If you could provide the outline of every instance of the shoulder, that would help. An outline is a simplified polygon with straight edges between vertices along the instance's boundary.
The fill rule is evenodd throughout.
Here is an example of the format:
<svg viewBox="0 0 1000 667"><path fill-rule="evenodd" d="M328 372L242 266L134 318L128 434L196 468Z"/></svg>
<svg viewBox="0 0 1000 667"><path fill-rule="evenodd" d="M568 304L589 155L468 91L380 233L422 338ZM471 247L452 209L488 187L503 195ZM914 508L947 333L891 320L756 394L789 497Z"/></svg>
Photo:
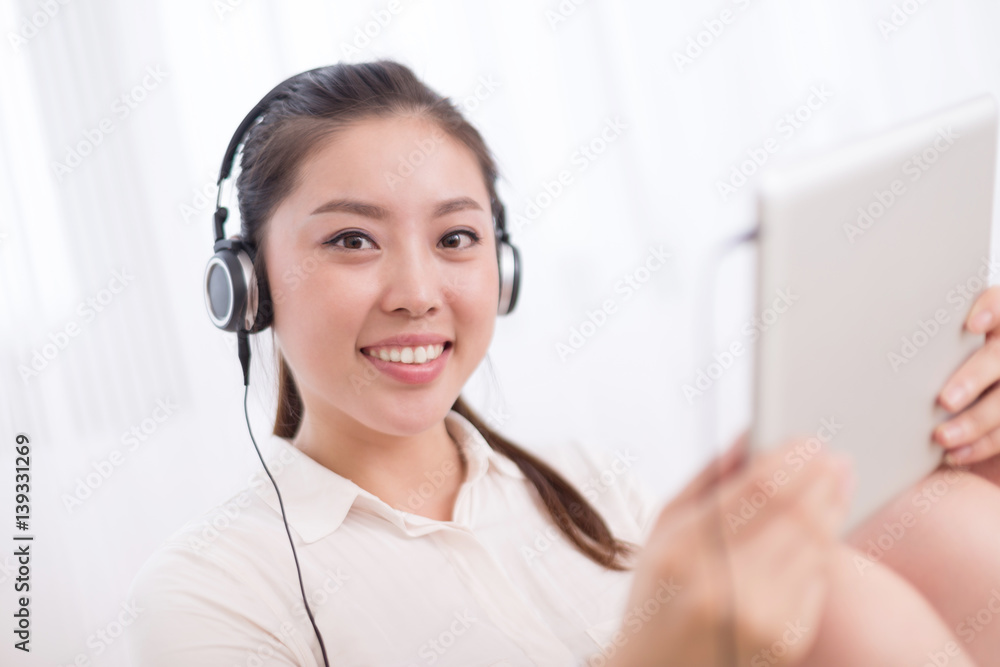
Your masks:
<svg viewBox="0 0 1000 667"><path fill-rule="evenodd" d="M133 577L127 595L137 615L129 632L129 650L136 665L213 665L244 659L246 651L260 645L268 637L278 637L272 643L276 656L288 660L274 664L305 664L303 650L291 637L296 631L267 574L266 560L274 547L268 550L268 543L279 544L273 521L265 521L267 508L252 490L248 489L194 518L176 531L150 555ZM278 525L287 550L287 538L280 520Z"/></svg>
<svg viewBox="0 0 1000 667"><path fill-rule="evenodd" d="M149 556L133 578L132 590L139 595L164 597L186 595L193 591L206 591L215 589L243 587L246 569L240 561L243 554L252 550L255 544L261 542L261 535L254 532L262 527L262 522L255 520L264 513L261 501L251 488L247 488L189 520L171 534Z"/></svg>
<svg viewBox="0 0 1000 667"><path fill-rule="evenodd" d="M278 534L287 541L281 521L274 522L274 512L256 491L264 484L255 476L248 485L225 500L193 517L167 537L156 556L163 560L171 560L176 564L211 568L213 563L228 566L232 561L264 544Z"/></svg>
<svg viewBox="0 0 1000 667"><path fill-rule="evenodd" d="M538 453L540 457L551 465L579 490L586 500L594 506L606 520L626 529L620 537L644 544L662 500L637 476L635 468L641 458L636 453L626 446L609 449L578 439L573 439Z"/></svg>

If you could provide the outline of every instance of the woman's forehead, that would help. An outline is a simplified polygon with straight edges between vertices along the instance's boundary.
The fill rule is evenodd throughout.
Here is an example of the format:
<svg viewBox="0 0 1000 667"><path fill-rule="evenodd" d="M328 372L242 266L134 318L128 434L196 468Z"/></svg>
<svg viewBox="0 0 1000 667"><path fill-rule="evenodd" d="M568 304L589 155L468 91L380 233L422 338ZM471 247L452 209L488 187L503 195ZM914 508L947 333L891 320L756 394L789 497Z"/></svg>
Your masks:
<svg viewBox="0 0 1000 667"><path fill-rule="evenodd" d="M488 202L488 194L483 173L475 153L431 120L415 117L392 117L366 120L349 126L329 137L303 163L296 195L309 200L317 206L337 195L347 198L375 198L389 202L411 199L445 199L464 195Z"/></svg>

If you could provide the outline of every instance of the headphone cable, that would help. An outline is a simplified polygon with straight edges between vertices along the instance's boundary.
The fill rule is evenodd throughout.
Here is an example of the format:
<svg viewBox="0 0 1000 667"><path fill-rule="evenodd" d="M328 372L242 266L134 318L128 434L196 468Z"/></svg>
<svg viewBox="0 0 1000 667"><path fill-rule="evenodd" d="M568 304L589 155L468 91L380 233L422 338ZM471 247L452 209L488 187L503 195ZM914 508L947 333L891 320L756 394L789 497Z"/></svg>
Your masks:
<svg viewBox="0 0 1000 667"><path fill-rule="evenodd" d="M275 480L266 465L253 435L248 413L249 367L250 354L246 331L242 328L237 332L238 338L238 354L243 369L245 390L244 397L244 411L249 434L252 442L264 469L272 483L276 492L284 524L291 548L296 567L299 584L306 612L318 639L325 667L329 667L329 664L324 642L316 623L305 594L301 571L293 540L287 520L281 495Z"/></svg>
<svg viewBox="0 0 1000 667"><path fill-rule="evenodd" d="M715 346L715 332L714 311L716 300L716 278L722 262L730 253L746 243L758 241L760 229L759 224L749 230L719 244L708 258L703 279L704 298L700 302L700 327L702 334L699 338L699 363L710 363ZM728 562L730 613L725 616L719 647L723 657L720 665L738 665L738 645L735 618L736 610L735 575L726 553L726 541L723 527L724 515L718 494L710 493L718 517L714 538L722 559ZM713 464L718 465L719 453L715 448L717 395L715 383L706 390L706 401L701 412L701 437L703 450L710 450L716 453Z"/></svg>

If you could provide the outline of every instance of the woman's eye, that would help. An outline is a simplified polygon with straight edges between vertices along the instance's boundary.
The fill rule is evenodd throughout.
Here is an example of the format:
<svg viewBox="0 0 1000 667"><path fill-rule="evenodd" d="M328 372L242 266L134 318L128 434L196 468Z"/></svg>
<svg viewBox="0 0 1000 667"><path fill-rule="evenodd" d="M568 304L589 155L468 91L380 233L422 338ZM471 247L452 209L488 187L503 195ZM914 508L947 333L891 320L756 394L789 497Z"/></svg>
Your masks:
<svg viewBox="0 0 1000 667"><path fill-rule="evenodd" d="M374 242L367 236L354 232L337 236L324 243L327 245L344 248L350 250L357 250L366 249L364 245L366 243L370 244L369 248L374 248Z"/></svg>
<svg viewBox="0 0 1000 667"><path fill-rule="evenodd" d="M468 247L479 242L479 237L476 233L469 230L462 230L450 233L444 237L441 242L446 248L457 248ZM461 244L461 236L465 236L471 241L463 247Z"/></svg>

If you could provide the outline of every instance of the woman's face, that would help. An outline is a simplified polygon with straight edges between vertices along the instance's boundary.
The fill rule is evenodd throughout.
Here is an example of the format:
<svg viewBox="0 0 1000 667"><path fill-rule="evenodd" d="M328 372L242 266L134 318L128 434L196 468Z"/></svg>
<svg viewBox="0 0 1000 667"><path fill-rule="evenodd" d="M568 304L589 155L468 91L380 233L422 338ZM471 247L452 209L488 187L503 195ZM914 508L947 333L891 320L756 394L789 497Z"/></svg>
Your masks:
<svg viewBox="0 0 1000 667"><path fill-rule="evenodd" d="M486 353L493 334L498 302L499 281L489 195L475 154L432 122L415 116L365 120L338 131L300 167L300 184L277 208L266 229L265 258L274 302L274 326L277 339L304 401L307 418L344 426L351 419L376 431L397 435L415 434L428 429L443 418Z"/></svg>

